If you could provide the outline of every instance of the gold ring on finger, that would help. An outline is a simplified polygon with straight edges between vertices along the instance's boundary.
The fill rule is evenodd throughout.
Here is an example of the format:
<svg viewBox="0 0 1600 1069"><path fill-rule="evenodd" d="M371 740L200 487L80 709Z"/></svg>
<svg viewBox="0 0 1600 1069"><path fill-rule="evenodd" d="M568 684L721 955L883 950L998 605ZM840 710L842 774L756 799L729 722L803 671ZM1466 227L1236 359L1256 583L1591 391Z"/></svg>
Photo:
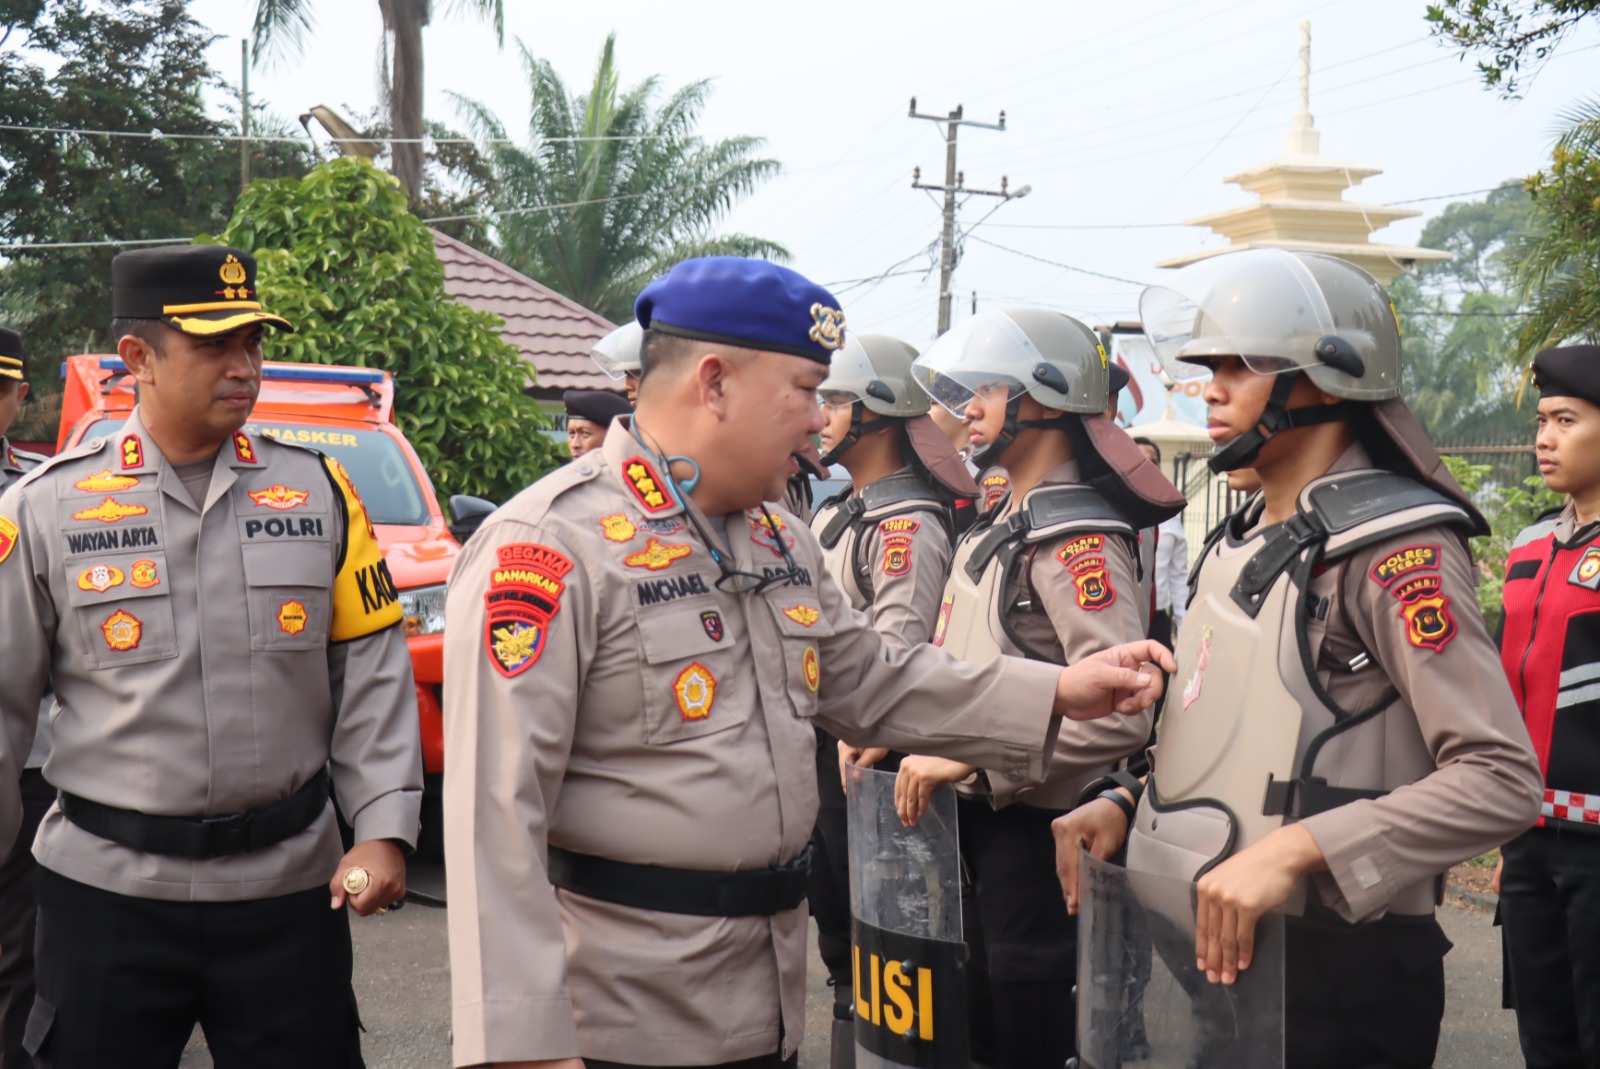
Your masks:
<svg viewBox="0 0 1600 1069"><path fill-rule="evenodd" d="M358 866L353 866L345 871L342 881L343 889L350 895L359 895L367 889L371 882L371 877L367 870Z"/></svg>

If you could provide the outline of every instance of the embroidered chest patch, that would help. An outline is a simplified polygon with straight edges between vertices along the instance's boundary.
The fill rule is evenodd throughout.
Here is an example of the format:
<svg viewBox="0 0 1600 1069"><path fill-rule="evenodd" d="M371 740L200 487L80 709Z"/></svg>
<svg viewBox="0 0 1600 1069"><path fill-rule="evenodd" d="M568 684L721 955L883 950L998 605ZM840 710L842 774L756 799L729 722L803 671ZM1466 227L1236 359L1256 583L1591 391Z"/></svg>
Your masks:
<svg viewBox="0 0 1600 1069"><path fill-rule="evenodd" d="M679 544L663 544L653 537L648 540L645 548L624 558L624 563L631 567L641 567L652 571L665 569L675 561L691 556L692 550L690 546Z"/></svg>
<svg viewBox="0 0 1600 1069"><path fill-rule="evenodd" d="M679 673L673 684L675 701L683 719L689 721L704 719L710 715L716 691L717 682L713 674L701 662L695 661Z"/></svg>
<svg viewBox="0 0 1600 1069"><path fill-rule="evenodd" d="M795 542L794 536L788 532L786 522L779 516L754 511L746 514L751 531L752 541L767 548L776 556L783 556L783 549L793 549ZM782 539L782 549L778 542Z"/></svg>
<svg viewBox="0 0 1600 1069"><path fill-rule="evenodd" d="M1585 550L1569 577L1568 582L1592 590L1600 589L1600 546L1591 546Z"/></svg>
<svg viewBox="0 0 1600 1069"><path fill-rule="evenodd" d="M816 692L820 684L820 669L818 652L814 646L807 646L802 656L802 672L805 683L811 692Z"/></svg>
<svg viewBox="0 0 1600 1069"><path fill-rule="evenodd" d="M563 578L573 569L573 562L563 554L549 547L533 543L511 543L497 548L498 565L491 574L490 586L485 595L485 646L490 662L503 677L514 678L535 664L546 647L548 623L559 609L564 587Z"/></svg>
<svg viewBox="0 0 1600 1069"><path fill-rule="evenodd" d="M114 651L127 651L137 647L142 637L142 622L128 611L119 609L110 615L100 626L109 648Z"/></svg>
<svg viewBox="0 0 1600 1069"><path fill-rule="evenodd" d="M614 513L598 519L603 537L612 542L626 542L631 540L637 532L635 525L622 513Z"/></svg>

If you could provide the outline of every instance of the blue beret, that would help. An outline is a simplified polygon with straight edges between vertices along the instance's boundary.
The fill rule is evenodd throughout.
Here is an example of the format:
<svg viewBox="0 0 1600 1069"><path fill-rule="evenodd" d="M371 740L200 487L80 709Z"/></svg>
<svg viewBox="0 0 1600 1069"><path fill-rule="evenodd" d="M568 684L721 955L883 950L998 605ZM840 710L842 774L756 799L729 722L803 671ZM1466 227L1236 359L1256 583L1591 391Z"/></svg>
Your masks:
<svg viewBox="0 0 1600 1069"><path fill-rule="evenodd" d="M707 257L684 261L644 288L636 301L635 314L642 327L665 334L752 349L797 355L827 365L833 353L843 347L845 319L833 294L791 269L763 260L734 257Z"/></svg>

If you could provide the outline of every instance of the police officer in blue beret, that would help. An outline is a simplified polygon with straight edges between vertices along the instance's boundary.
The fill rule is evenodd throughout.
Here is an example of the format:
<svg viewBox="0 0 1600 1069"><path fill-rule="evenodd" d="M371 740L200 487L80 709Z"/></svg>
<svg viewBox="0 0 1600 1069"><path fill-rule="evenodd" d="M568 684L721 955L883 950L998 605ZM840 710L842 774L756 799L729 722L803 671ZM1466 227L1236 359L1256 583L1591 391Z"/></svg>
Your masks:
<svg viewBox="0 0 1600 1069"><path fill-rule="evenodd" d="M447 608L445 816L455 1065L707 1066L792 1066L804 1024L808 843L817 812L814 725L847 739L943 755L1039 780L1056 715L1094 716L1148 705L1159 674L1136 667L1166 652L1141 641L1065 668L1017 660L962 665L931 646L892 651L830 581L819 545L801 520L778 504L808 442L824 425L816 393L844 340L845 318L832 294L789 269L754 259L709 258L685 261L642 291L635 312L646 334L637 414L615 420L603 446L537 482L494 513L466 546L451 578Z"/></svg>

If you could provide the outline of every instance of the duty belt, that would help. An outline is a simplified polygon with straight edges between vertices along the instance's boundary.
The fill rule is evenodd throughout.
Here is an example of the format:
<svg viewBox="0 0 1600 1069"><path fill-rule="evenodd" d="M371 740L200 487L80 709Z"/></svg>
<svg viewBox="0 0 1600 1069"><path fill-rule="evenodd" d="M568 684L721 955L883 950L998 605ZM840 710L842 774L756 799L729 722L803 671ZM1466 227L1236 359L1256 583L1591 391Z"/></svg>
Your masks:
<svg viewBox="0 0 1600 1069"><path fill-rule="evenodd" d="M712 872L621 862L549 846L548 872L551 884L564 890L619 905L678 914L715 917L768 916L799 907L806 897L812 850L809 845L797 859L769 869L738 872Z"/></svg>
<svg viewBox="0 0 1600 1069"><path fill-rule="evenodd" d="M309 827L321 814L329 802L329 778L326 767L290 796L270 805L236 814L198 817L159 816L108 806L61 791L59 798L61 812L72 823L97 836L142 852L198 860L205 860L256 851L288 839Z"/></svg>

